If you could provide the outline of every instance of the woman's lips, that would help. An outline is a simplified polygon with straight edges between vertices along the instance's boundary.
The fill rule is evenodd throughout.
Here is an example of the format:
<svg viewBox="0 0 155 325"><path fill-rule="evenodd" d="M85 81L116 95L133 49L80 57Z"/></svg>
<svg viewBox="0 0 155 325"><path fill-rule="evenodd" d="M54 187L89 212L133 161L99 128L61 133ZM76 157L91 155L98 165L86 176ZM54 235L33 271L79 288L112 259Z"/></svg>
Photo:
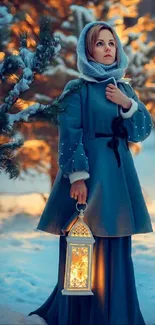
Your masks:
<svg viewBox="0 0 155 325"><path fill-rule="evenodd" d="M103 57L113 57L110 55L106 55Z"/></svg>

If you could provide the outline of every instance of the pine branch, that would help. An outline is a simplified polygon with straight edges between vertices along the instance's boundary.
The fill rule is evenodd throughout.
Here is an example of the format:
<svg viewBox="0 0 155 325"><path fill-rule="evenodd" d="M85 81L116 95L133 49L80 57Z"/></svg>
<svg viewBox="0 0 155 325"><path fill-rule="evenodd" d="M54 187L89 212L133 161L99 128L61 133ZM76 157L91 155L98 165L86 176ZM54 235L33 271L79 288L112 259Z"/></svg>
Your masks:
<svg viewBox="0 0 155 325"><path fill-rule="evenodd" d="M0 65L0 77L3 82L6 80L6 76L10 74L15 73L20 67L23 71L23 72L19 80L15 85L8 95L0 106L0 134L12 135L14 123L18 121L30 121L31 116L38 116L41 112L43 117L46 116L50 116L52 120L56 123L56 117L59 111L58 106L53 106L52 104L52 109L50 110L51 105L46 105L36 104L23 111L16 114L9 114L8 112L10 109L20 96L21 93L29 89L33 81L35 73L42 73L45 69L57 55L61 48L59 38L51 35L51 29L50 20L46 17L42 17L40 24L40 33L39 38L40 40L35 52L33 52L27 48L27 37L26 33L22 34L20 41L21 46L19 50L19 56L12 55L6 58ZM9 173L10 178L17 178L20 172L20 168L14 154L15 149L20 147L23 143L22 139L18 140L18 141L0 145L0 171L3 170L7 173Z"/></svg>
<svg viewBox="0 0 155 325"><path fill-rule="evenodd" d="M20 138L15 141L3 144L0 145L0 172L3 171L8 174L9 174L9 178L16 178L19 176L20 172L20 167L18 161L18 160L15 156L15 150L20 148L23 145L24 141Z"/></svg>
<svg viewBox="0 0 155 325"><path fill-rule="evenodd" d="M36 49L36 52L31 52L27 47L26 33L21 36L21 46L19 50L20 51L18 56L11 56L5 59L0 66L0 76L3 81L5 81L5 75L15 72L19 67L23 69L23 73L19 81L15 84L14 88L10 91L8 97L4 99L4 103L0 105L0 113L3 108L7 113L20 96L21 93L29 89L31 84L33 81L35 73L42 73L45 69L50 63L57 55L61 48L59 38L51 35L50 26L50 20L46 17L42 17L40 24L40 41Z"/></svg>
<svg viewBox="0 0 155 325"><path fill-rule="evenodd" d="M35 122L40 113L42 117L45 117L48 121L50 120L54 122L54 124L58 125L58 121L57 118L58 114L64 111L61 107L61 102L68 96L73 92L77 91L88 81L82 80L75 86L65 91L58 97L54 100L52 104L45 105L41 104L35 104L20 112L16 114L5 113L2 118L5 116L5 124L6 122L4 132L6 128L8 133L13 131L13 127L16 122L26 121L27 122L31 122L31 118L35 116ZM7 173L8 173L10 178L17 178L20 173L20 167L14 155L14 150L22 146L24 142L22 138L21 138L13 142L0 145L0 173L3 169Z"/></svg>
<svg viewBox="0 0 155 325"><path fill-rule="evenodd" d="M94 14L93 14L92 10L89 9L82 6L75 5L71 5L70 8L72 10L72 14L74 18L74 32L77 37L79 37L81 31L86 24L94 20L95 20Z"/></svg>
<svg viewBox="0 0 155 325"><path fill-rule="evenodd" d="M83 85L87 83L87 81L83 80L81 80L77 86L72 87L72 88L65 91L59 96L50 104L44 105L45 104L36 103L21 111L15 114L11 114L7 113L5 114L6 122L8 126L8 130L11 132L13 129L15 123L20 122L33 122L32 117L35 117L35 122L39 117L41 118L48 121L52 122L56 125L58 125L58 119L57 121L58 114L59 114L65 110L61 109L61 105L60 105L63 100L73 92L78 91Z"/></svg>

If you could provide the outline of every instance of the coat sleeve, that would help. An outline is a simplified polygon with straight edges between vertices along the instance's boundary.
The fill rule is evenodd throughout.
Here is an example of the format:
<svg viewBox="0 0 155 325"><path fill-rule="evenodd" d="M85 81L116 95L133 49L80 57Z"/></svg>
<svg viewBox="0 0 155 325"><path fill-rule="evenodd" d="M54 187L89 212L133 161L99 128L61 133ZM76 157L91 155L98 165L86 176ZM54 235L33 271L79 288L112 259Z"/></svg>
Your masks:
<svg viewBox="0 0 155 325"><path fill-rule="evenodd" d="M82 122L81 105L80 94L79 89L78 91L72 92L61 101L60 106L61 109L65 110L58 115L58 123L59 121L58 129L59 133L58 150L58 161L59 167L63 173L64 177L69 178L71 184L76 180L89 178L89 165L88 158L84 149L83 142L83 133ZM65 87L64 91L70 89L70 81Z"/></svg>
<svg viewBox="0 0 155 325"><path fill-rule="evenodd" d="M128 133L128 141L131 142L141 142L145 140L150 134L153 127L153 123L152 120L151 115L147 109L143 102L141 102L130 84L126 84L124 85L126 92L126 93L131 100L132 104L130 108L126 113L121 107L120 111L120 115L123 117L124 121L124 125L127 129Z"/></svg>

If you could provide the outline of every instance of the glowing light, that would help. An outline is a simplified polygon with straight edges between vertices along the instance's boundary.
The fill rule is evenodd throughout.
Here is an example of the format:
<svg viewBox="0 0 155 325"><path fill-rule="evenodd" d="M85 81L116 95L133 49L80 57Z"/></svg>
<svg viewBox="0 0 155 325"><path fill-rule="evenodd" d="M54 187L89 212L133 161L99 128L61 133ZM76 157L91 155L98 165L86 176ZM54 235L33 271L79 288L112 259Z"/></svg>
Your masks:
<svg viewBox="0 0 155 325"><path fill-rule="evenodd" d="M66 259L65 278L64 289L62 290L62 294L69 295L69 294L76 295L93 295L91 290L92 282L92 262L93 244L95 241L90 230L87 226L82 219L84 216L83 214L79 214L79 219L73 226L70 231L66 239L67 241L67 254Z"/></svg>
<svg viewBox="0 0 155 325"><path fill-rule="evenodd" d="M4 52L0 52L0 61L4 60L5 56L5 53Z"/></svg>
<svg viewBox="0 0 155 325"><path fill-rule="evenodd" d="M25 109L30 106L35 104L35 102L33 101L29 101L31 100L27 101L29 100L25 101L23 99L19 98L16 103L16 106L22 110Z"/></svg>

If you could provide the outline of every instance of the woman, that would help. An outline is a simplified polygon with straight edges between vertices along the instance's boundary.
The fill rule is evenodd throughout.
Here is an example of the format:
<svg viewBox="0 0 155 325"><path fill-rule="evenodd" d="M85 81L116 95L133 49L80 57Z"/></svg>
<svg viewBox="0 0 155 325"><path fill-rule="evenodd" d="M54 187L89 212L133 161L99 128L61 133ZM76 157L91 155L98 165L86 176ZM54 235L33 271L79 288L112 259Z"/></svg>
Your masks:
<svg viewBox="0 0 155 325"><path fill-rule="evenodd" d="M60 235L59 267L58 280L53 292L41 307L28 315L37 314L45 319L48 325L131 325L144 325L145 323L139 307L135 283L133 264L131 254L131 236L135 234L152 232L151 220L145 203L131 153L128 146L128 142L135 142L144 141L150 134L152 127L152 121L149 113L144 105L138 98L127 79L123 78L128 65L128 61L119 38L114 29L104 22L91 22L85 26L80 35L77 48L77 63L80 74L80 79L70 81L66 86L63 93L68 95L63 97L60 105L65 111L59 115L59 170L54 183L53 188L42 215L37 229L54 234ZM78 213L75 207L77 200L81 205L87 200L88 206L85 212L84 220L90 228L94 236L95 240L93 255L93 269L92 282L93 296L63 296L61 290L63 289L66 251L66 236L71 227L76 220Z"/></svg>

